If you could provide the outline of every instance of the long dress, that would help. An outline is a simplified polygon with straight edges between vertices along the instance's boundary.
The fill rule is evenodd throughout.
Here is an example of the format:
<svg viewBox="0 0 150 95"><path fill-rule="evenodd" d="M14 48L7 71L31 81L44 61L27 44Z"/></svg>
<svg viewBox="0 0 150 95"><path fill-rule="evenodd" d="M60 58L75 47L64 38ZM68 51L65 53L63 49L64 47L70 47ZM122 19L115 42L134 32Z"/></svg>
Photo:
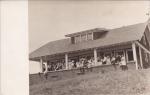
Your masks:
<svg viewBox="0 0 150 95"><path fill-rule="evenodd" d="M126 66L126 64L125 57L122 57L121 60L121 65Z"/></svg>

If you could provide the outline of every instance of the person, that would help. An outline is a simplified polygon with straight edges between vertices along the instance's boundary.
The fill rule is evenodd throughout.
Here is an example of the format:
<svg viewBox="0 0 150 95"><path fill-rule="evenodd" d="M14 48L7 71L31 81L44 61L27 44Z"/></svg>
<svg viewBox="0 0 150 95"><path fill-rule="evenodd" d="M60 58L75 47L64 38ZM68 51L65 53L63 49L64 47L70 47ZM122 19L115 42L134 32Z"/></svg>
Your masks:
<svg viewBox="0 0 150 95"><path fill-rule="evenodd" d="M49 63L47 67L48 69L48 71L50 71L51 65Z"/></svg>
<svg viewBox="0 0 150 95"><path fill-rule="evenodd" d="M126 62L125 57L126 56L122 55L121 60L121 67L123 71L127 70L128 68Z"/></svg>
<svg viewBox="0 0 150 95"><path fill-rule="evenodd" d="M98 58L98 66L101 65L102 65L102 59L100 55Z"/></svg>
<svg viewBox="0 0 150 95"><path fill-rule="evenodd" d="M44 76L46 79L47 81L48 77L48 73L46 69L44 72Z"/></svg>
<svg viewBox="0 0 150 95"><path fill-rule="evenodd" d="M86 58L85 58L83 63L83 67L84 69L88 69L88 62Z"/></svg>
<svg viewBox="0 0 150 95"><path fill-rule="evenodd" d="M73 61L73 68L77 68L77 65L75 61Z"/></svg>
<svg viewBox="0 0 150 95"><path fill-rule="evenodd" d="M88 62L86 58L82 58L81 61L82 67L80 68L80 72L84 74L85 73L85 69L88 69Z"/></svg>
<svg viewBox="0 0 150 95"><path fill-rule="evenodd" d="M73 59L71 62L71 69L75 68L74 67L75 61Z"/></svg>
<svg viewBox="0 0 150 95"><path fill-rule="evenodd" d="M68 64L70 70L71 68L72 70L72 61L70 59L68 63L69 65Z"/></svg>
<svg viewBox="0 0 150 95"><path fill-rule="evenodd" d="M85 73L84 66L84 60L86 59L82 58L80 60L81 65L80 66L80 72L84 74Z"/></svg>
<svg viewBox="0 0 150 95"><path fill-rule="evenodd" d="M81 67L80 66L80 62L77 61L76 64L77 68Z"/></svg>
<svg viewBox="0 0 150 95"><path fill-rule="evenodd" d="M111 59L111 63L116 71L116 69L117 69L115 60L116 60L115 56L113 55Z"/></svg>
<svg viewBox="0 0 150 95"><path fill-rule="evenodd" d="M103 59L102 64L106 64L107 59L105 55L104 55Z"/></svg>
<svg viewBox="0 0 150 95"><path fill-rule="evenodd" d="M110 56L107 56L106 58L106 62L107 64L111 64Z"/></svg>
<svg viewBox="0 0 150 95"><path fill-rule="evenodd" d="M115 61L117 64L120 64L121 60L121 56L119 55L117 55Z"/></svg>
<svg viewBox="0 0 150 95"><path fill-rule="evenodd" d="M93 65L91 57L88 61L88 67L91 72L92 72L92 65L93 67L92 63Z"/></svg>
<svg viewBox="0 0 150 95"><path fill-rule="evenodd" d="M92 67L92 59L89 59L88 62L88 67Z"/></svg>

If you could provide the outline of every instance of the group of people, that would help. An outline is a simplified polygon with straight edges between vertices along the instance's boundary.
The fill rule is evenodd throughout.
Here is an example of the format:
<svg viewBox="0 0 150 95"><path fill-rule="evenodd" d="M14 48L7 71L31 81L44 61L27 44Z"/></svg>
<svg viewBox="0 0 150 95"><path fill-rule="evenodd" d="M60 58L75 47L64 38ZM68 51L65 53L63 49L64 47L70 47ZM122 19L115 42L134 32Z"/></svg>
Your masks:
<svg viewBox="0 0 150 95"><path fill-rule="evenodd" d="M112 56L111 59L111 63L115 69L117 69L116 64L118 64L120 66L121 70L126 71L124 70L128 70L128 69L125 57L124 55L119 55L115 56Z"/></svg>
<svg viewBox="0 0 150 95"><path fill-rule="evenodd" d="M65 62L61 60L59 62L58 60L55 62L48 62L47 66L47 71L55 71L63 69L65 69ZM43 68L44 66L43 71L45 71L46 70L46 66L44 64Z"/></svg>
<svg viewBox="0 0 150 95"><path fill-rule="evenodd" d="M106 65L108 64L113 65L113 66L116 71L117 67L118 64L122 71L128 70L127 64L126 63L125 56L123 55L119 55L113 56L115 55L109 56L103 55L105 56L99 56L97 60L97 63L96 63L94 62L94 58L92 57L83 57L78 60L79 61L73 60L69 60L68 65L68 69L70 69L79 68L82 73L84 73L86 69L92 71L92 68L90 67L94 66L98 63L101 63L101 65ZM49 62L47 66L47 70L46 72L46 68L45 67L44 74L46 76L46 80L47 79L47 71L53 71L61 70L62 68L62 70L66 68L65 61L56 61L56 63L52 62L50 64Z"/></svg>
<svg viewBox="0 0 150 95"><path fill-rule="evenodd" d="M93 64L94 62L94 58L93 57L89 58L91 57L84 57L80 58L77 62L77 60L70 60L68 63L68 69L71 69L85 67L90 67L95 64Z"/></svg>
<svg viewBox="0 0 150 95"><path fill-rule="evenodd" d="M94 58L92 57L84 57L79 59L79 61L71 60L69 61L68 66L69 64L69 69L78 68L85 67L89 68L98 64L99 65L107 65L108 64L113 65L114 68L117 69L117 65L116 67L117 63L120 67L122 71L123 70L124 71L128 69L126 62L125 57L124 55L118 55L114 56L116 55L109 56L103 55L105 56L99 56L97 60L97 63L94 62Z"/></svg>
<svg viewBox="0 0 150 95"><path fill-rule="evenodd" d="M112 56L106 55L102 55L104 56L99 56L97 59L97 63L94 62L94 57L86 56L88 57L83 57L77 60L73 59L75 60L71 59L73 60L69 60L68 65L68 69L72 69L77 68L85 67L89 68L93 66L101 65L105 65L110 64L110 65L112 64L115 69L117 69L116 65L118 64L122 70L127 70L128 68L126 63L125 56L123 55L115 55L117 56L113 55ZM52 63L48 62L47 69L49 71L53 71L62 70L66 68L65 61L63 60L59 60L61 61L51 62Z"/></svg>

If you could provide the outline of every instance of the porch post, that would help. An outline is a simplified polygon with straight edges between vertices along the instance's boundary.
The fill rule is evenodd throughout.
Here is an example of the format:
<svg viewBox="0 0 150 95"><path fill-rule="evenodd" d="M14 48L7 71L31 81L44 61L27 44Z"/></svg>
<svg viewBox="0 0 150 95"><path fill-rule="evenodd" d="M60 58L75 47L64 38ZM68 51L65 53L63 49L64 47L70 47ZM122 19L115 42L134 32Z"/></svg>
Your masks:
<svg viewBox="0 0 150 95"><path fill-rule="evenodd" d="M66 52L65 57L65 64L67 70L68 68L68 54Z"/></svg>
<svg viewBox="0 0 150 95"><path fill-rule="evenodd" d="M136 68L136 70L138 70L138 66L137 59L136 47L135 43L132 43L133 56L135 62Z"/></svg>
<svg viewBox="0 0 150 95"><path fill-rule="evenodd" d="M42 74L43 70L43 59L41 57L40 62L40 71Z"/></svg>
<svg viewBox="0 0 150 95"><path fill-rule="evenodd" d="M143 70L143 63L142 58L141 47L139 47L139 51L140 61L141 67Z"/></svg>
<svg viewBox="0 0 150 95"><path fill-rule="evenodd" d="M94 52L94 62L95 64L94 65L98 64L97 63L97 49L95 47Z"/></svg>

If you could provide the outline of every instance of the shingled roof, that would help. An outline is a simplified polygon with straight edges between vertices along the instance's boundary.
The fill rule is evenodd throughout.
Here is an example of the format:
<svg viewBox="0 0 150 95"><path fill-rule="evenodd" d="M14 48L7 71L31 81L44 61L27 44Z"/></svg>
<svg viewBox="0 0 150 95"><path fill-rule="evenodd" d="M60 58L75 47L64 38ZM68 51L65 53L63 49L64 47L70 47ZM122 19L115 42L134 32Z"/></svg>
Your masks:
<svg viewBox="0 0 150 95"><path fill-rule="evenodd" d="M38 49L29 54L30 59L33 58L39 57L41 56L57 54L62 53L74 51L81 50L85 49L98 47L112 45L120 43L128 42L138 40L140 40L145 30L147 23L138 23L140 24L136 24L122 27L114 29L109 29L105 37L95 40L87 41L79 43L73 44L72 45L69 38L67 39L63 39L55 41L50 42L46 44Z"/></svg>

